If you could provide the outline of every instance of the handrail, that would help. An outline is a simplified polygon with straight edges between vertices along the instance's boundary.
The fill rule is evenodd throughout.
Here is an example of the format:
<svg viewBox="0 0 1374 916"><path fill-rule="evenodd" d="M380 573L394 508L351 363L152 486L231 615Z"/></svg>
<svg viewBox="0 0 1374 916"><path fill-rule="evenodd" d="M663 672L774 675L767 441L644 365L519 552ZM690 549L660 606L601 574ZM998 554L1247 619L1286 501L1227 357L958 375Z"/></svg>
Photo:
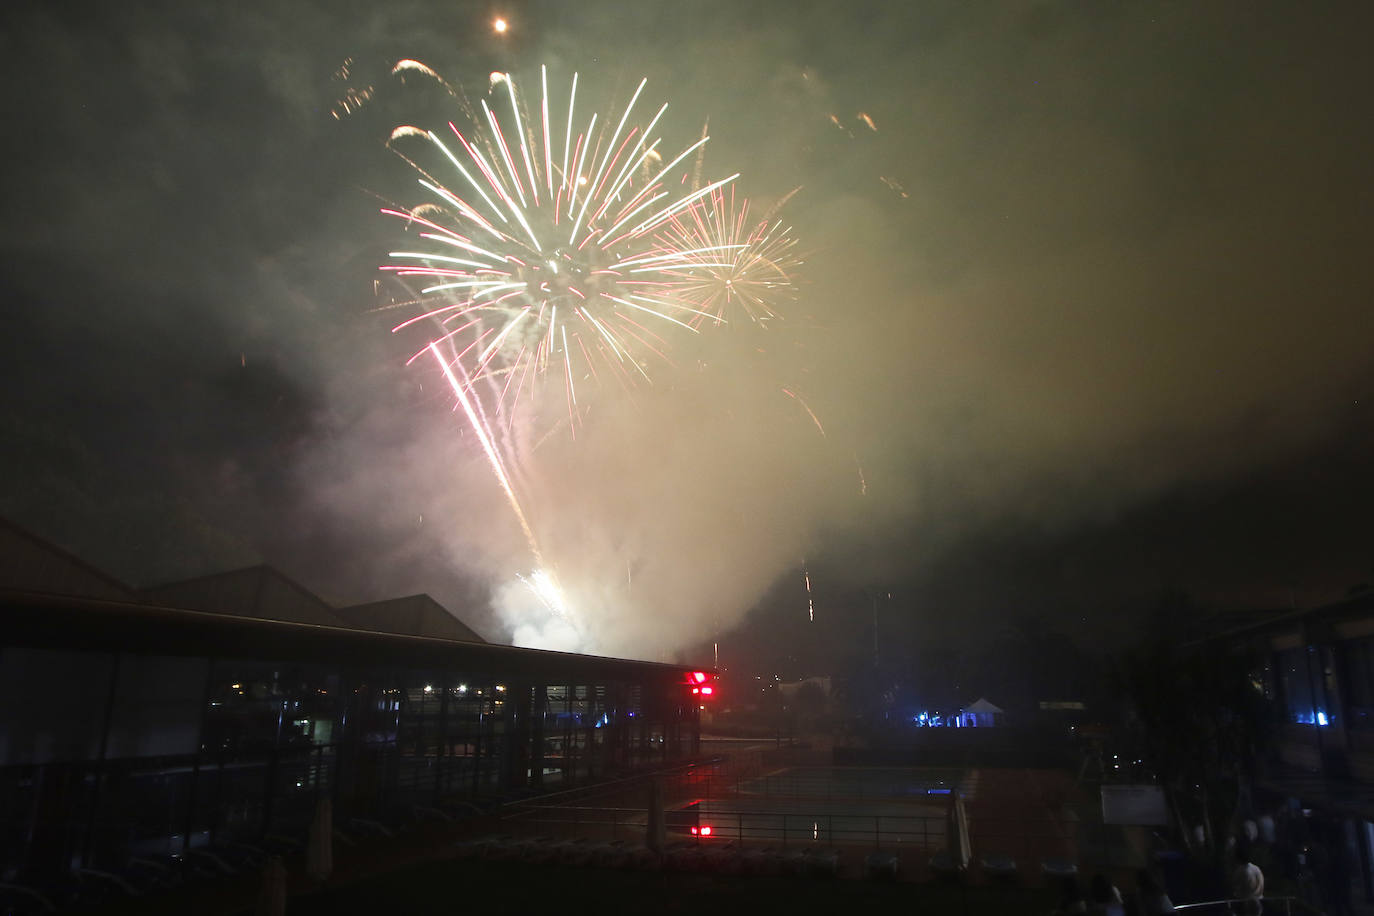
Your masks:
<svg viewBox="0 0 1374 916"><path fill-rule="evenodd" d="M509 801L504 803L507 807L520 807L539 806L550 800L579 793L600 792L638 781L645 782L652 778L678 775L698 767L715 766L726 757L718 755L705 755L700 758L658 769L629 774L611 780L589 783Z"/></svg>
<svg viewBox="0 0 1374 916"><path fill-rule="evenodd" d="M1257 899L1268 911L1270 904L1282 903L1285 916L1293 912L1293 905L1297 904L1300 912L1320 913L1320 911L1312 907L1300 898L1292 896L1266 896ZM1213 907L1226 906L1229 910L1232 904L1248 902L1256 898L1229 898L1217 900L1179 904L1174 905L1174 911L1179 912L1207 907Z"/></svg>
<svg viewBox="0 0 1374 916"><path fill-rule="evenodd" d="M860 847L875 850L900 848L926 857L948 842L945 816L817 813L741 810L718 811L669 808L664 815L670 833L687 834L693 826L710 826L708 834L694 834L692 839L713 845L727 842L741 846L806 845L819 842L828 846ZM615 839L642 833L646 826L646 807L562 805L512 808L502 821L517 833L533 835L552 833L562 835L570 829L578 835ZM1052 821L1010 819L990 823L983 819L984 828L971 838L981 854L995 853L1030 865L1046 855L1061 852L1062 837Z"/></svg>

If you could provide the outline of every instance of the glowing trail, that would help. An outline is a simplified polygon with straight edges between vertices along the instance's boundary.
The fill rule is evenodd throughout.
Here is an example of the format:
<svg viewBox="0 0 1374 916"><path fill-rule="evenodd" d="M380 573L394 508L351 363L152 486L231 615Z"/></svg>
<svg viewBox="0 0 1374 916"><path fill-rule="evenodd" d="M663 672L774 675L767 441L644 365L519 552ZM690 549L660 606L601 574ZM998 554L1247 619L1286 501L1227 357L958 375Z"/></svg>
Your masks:
<svg viewBox="0 0 1374 916"><path fill-rule="evenodd" d="M543 569L538 569L528 577L522 576L518 577L536 597L546 609L554 615L572 623L572 615L564 595L551 574Z"/></svg>
<svg viewBox="0 0 1374 916"><path fill-rule="evenodd" d="M454 363L446 359L438 349L437 344L432 342L427 348L434 356L464 411L480 443L522 529L537 564L543 566L543 560L533 531L516 495L499 452L496 448L478 404L469 395L466 385L460 382L454 370Z"/></svg>
<svg viewBox="0 0 1374 916"><path fill-rule="evenodd" d="M818 417L805 401L788 388L782 388L783 392L797 401L803 408L810 417L820 433L822 437L826 437L826 432Z"/></svg>

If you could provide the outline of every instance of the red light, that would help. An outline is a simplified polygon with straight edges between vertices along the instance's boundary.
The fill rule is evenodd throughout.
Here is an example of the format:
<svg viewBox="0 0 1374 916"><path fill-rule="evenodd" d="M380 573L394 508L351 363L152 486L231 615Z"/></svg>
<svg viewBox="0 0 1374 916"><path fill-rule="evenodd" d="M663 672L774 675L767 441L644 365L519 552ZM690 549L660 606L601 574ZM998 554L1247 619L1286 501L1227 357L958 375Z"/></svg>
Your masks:
<svg viewBox="0 0 1374 916"><path fill-rule="evenodd" d="M702 826L700 829L700 836L710 836L712 833L712 827L708 826Z"/></svg>
<svg viewBox="0 0 1374 916"><path fill-rule="evenodd" d="M698 835L698 828L696 827L691 827L690 832L693 836Z"/></svg>
<svg viewBox="0 0 1374 916"><path fill-rule="evenodd" d="M714 691L712 686L705 686L700 688L700 693L703 695L712 695Z"/></svg>
<svg viewBox="0 0 1374 916"><path fill-rule="evenodd" d="M693 694L698 694L702 692L702 688L694 687L693 686L692 691ZM708 690L710 688L705 688Z"/></svg>
<svg viewBox="0 0 1374 916"><path fill-rule="evenodd" d="M703 684L707 679L706 673L699 671L695 671L690 674L691 679L697 684Z"/></svg>

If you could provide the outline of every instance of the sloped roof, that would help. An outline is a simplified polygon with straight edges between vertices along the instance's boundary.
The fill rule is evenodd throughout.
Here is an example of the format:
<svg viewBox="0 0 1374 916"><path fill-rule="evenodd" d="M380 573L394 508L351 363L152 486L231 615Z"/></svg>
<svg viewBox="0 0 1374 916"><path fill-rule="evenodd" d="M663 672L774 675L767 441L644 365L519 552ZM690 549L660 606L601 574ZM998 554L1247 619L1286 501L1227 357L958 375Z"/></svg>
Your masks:
<svg viewBox="0 0 1374 916"><path fill-rule="evenodd" d="M338 627L348 626L325 601L272 567L262 565L253 567L160 585L141 590L139 594L145 599L165 606L264 619Z"/></svg>
<svg viewBox="0 0 1374 916"><path fill-rule="evenodd" d="M47 541L5 519L0 519L0 587L22 591L114 600L128 599L133 593L131 587Z"/></svg>
<svg viewBox="0 0 1374 916"><path fill-rule="evenodd" d="M372 631L485 643L483 638L427 594L417 594L399 598L374 602L336 609L335 613L349 624Z"/></svg>
<svg viewBox="0 0 1374 916"><path fill-rule="evenodd" d="M0 594L0 609L7 645L96 652L125 651L148 655L209 655L218 657L296 659L338 666L392 666L460 670L506 683L588 684L619 678L632 684L681 685L687 666L367 631L350 627L323 627L236 615L157 606L146 603L14 592Z"/></svg>
<svg viewBox="0 0 1374 916"><path fill-rule="evenodd" d="M993 704L985 698L981 697L972 704L964 709L963 711L967 713L983 713L1000 714L1006 712Z"/></svg>

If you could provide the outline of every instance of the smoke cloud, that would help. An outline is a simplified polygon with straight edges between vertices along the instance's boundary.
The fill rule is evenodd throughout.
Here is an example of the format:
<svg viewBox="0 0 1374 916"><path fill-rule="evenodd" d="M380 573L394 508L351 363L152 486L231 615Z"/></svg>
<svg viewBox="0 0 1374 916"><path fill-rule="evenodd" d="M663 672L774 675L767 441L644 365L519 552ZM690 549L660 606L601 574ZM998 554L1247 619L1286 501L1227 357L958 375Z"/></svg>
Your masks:
<svg viewBox="0 0 1374 916"><path fill-rule="evenodd" d="M340 604L426 590L494 640L663 659L737 624L780 577L809 557L856 586L921 579L981 532L1017 529L1031 537L1113 524L1162 493L1266 475L1368 420L1374 279L1367 267L1374 122L1355 116L1354 87L1374 85L1365 7L1318 14L1239 3L1135 7L935 4L856 11L829 3L790 4L784 14L751 4L513 4L504 40L485 32L485 10L458 4L292 4L237 7L214 24L177 9L73 16L51 7L15 10L6 68L5 139L4 294L15 315L0 365L14 398L1 415L8 437L3 511L129 580L152 581L266 559ZM597 109L616 110L644 74L650 96L670 102L665 147L685 148L710 119L707 173L732 174L760 212L800 188L781 211L806 250L795 307L769 331L706 334L638 391L601 399L576 434L521 428L513 449L525 505L566 614L525 583L537 572L529 547L441 378L392 336L373 287L393 229L375 213L380 201L410 196L410 174L382 146L391 128L410 119L385 70L398 57L425 59L453 81L484 88L490 71L584 73L601 85ZM345 88L378 89L357 115L338 122L329 111ZM347 86L332 75L353 59Z"/></svg>

